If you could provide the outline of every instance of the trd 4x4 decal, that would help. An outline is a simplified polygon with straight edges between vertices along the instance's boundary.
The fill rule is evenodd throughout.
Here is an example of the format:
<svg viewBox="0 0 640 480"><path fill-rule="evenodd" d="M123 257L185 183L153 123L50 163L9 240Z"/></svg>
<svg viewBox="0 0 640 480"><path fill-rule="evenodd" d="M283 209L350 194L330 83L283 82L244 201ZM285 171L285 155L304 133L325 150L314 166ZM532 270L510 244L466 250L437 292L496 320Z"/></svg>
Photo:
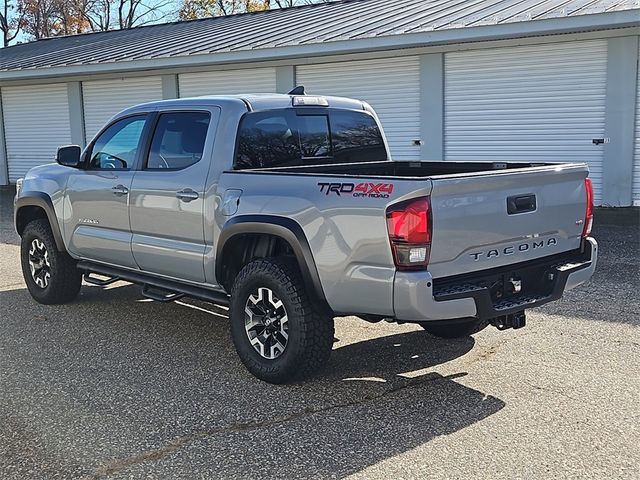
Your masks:
<svg viewBox="0 0 640 480"><path fill-rule="evenodd" d="M356 184L352 183L331 183L319 182L320 192L326 195L333 193L339 196L346 194L355 197L380 198L389 198L389 196L393 191L394 184L390 183L376 183L364 182Z"/></svg>

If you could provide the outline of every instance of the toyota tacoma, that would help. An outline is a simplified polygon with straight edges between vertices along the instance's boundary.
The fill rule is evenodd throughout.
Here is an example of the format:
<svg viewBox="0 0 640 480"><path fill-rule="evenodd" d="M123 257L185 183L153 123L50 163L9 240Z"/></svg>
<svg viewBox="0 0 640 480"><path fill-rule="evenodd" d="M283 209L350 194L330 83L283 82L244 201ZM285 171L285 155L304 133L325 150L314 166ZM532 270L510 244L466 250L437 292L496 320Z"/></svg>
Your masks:
<svg viewBox="0 0 640 480"><path fill-rule="evenodd" d="M467 336L491 325L501 329L525 326L525 310L560 298L564 292L585 282L595 271L598 244L590 235L593 216L593 191L585 163L393 161L379 120L369 104L353 99L307 95L300 86L289 94L217 96L169 100L135 106L115 116L82 151L79 146L60 146L54 164L33 168L18 182L15 203L15 227L21 238L21 261L26 285L33 298L44 305L70 302L78 295L82 281L101 286L120 280L142 285L142 295L164 303L186 296L228 306L232 338L241 361L252 374L266 382L281 383L312 374L328 361L334 339L334 316L354 315L370 321L415 322L432 335L448 338Z"/></svg>

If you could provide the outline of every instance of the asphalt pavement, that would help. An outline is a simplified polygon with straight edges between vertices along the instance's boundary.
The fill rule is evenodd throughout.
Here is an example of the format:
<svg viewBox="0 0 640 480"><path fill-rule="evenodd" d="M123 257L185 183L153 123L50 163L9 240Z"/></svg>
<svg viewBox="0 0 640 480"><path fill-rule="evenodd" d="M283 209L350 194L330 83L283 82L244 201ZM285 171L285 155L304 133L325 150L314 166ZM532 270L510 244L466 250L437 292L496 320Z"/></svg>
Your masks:
<svg viewBox="0 0 640 480"><path fill-rule="evenodd" d="M640 478L640 210L597 210L594 234L600 244L600 262L594 279L558 301L528 313L526 328L501 332L492 327L460 341L433 338L414 325L372 324L351 317L336 319L336 341L330 363L321 374L300 384L275 386L258 381L242 367L233 349L225 310L191 299L163 305L143 298L138 287L119 282L106 288L86 285L75 302L64 306L42 306L30 299L19 268L19 239L13 231L10 191L0 194L0 479L106 478L121 479L310 478L409 479Z"/></svg>

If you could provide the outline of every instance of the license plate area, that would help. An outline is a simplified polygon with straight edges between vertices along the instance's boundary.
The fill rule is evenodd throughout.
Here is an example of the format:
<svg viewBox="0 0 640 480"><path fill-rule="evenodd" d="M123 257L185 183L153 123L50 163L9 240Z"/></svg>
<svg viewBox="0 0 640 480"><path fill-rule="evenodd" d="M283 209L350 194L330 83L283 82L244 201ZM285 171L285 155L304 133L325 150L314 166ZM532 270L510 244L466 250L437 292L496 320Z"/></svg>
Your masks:
<svg viewBox="0 0 640 480"><path fill-rule="evenodd" d="M445 301L463 298L474 298L479 318L491 318L512 313L549 302L561 296L568 276L571 272L588 266L588 261L580 250L575 250L537 260L447 278L433 280L433 293L435 301Z"/></svg>

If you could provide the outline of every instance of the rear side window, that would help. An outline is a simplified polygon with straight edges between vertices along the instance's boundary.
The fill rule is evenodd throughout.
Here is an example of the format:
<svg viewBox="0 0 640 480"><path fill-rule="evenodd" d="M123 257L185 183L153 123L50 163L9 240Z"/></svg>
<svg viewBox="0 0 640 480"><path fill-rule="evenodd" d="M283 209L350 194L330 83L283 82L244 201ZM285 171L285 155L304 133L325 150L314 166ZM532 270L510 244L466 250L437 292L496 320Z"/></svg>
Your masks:
<svg viewBox="0 0 640 480"><path fill-rule="evenodd" d="M335 110L331 116L331 128L334 163L348 163L387 160L387 154L380 130L371 116L358 112L343 110Z"/></svg>
<svg viewBox="0 0 640 480"><path fill-rule="evenodd" d="M200 161L203 154L210 118L210 114L206 112L174 112L160 114L152 140L146 167L149 170L169 169L174 170L186 168Z"/></svg>
<svg viewBox="0 0 640 480"><path fill-rule="evenodd" d="M291 120L286 111L282 109L279 113L262 112L245 115L240 124L235 162L235 168L255 168L294 164L300 160L299 140L297 130L291 128Z"/></svg>
<svg viewBox="0 0 640 480"><path fill-rule="evenodd" d="M374 119L366 112L327 109L311 114L296 112L293 108L272 111L247 113L240 122L234 166L235 169L246 169L309 165L328 163L342 163L387 160L387 155L381 133Z"/></svg>

